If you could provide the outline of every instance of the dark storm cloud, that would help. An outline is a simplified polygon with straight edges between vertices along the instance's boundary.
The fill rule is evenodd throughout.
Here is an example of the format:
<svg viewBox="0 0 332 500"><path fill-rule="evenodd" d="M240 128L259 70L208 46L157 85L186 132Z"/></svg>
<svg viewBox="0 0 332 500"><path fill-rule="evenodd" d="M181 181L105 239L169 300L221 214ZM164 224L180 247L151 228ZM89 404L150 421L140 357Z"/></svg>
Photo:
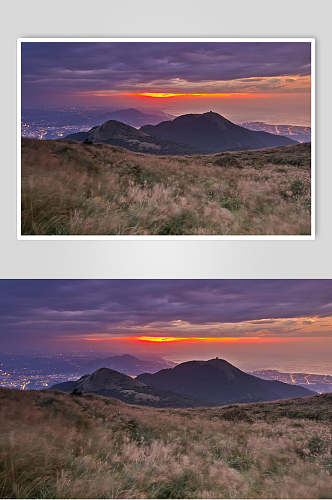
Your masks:
<svg viewBox="0 0 332 500"><path fill-rule="evenodd" d="M180 320L199 325L214 323L267 320L274 318L293 318L307 316L326 316L332 314L332 280L0 280L0 314L1 336L3 340L17 336L25 339L28 343L30 333L42 338L56 334L77 334L99 332L117 333L117 329L135 328L139 329L154 322L165 324L171 321Z"/></svg>
<svg viewBox="0 0 332 500"><path fill-rule="evenodd" d="M105 89L125 90L154 81L167 81L178 78L191 82L198 82L210 80L229 80L252 77L268 77L290 75L310 75L310 43L292 42L274 43L270 42L234 43L166 42L162 43L144 42L99 43L87 42L23 42L22 47L22 89L25 95L34 94L41 88L66 92L75 91L89 91Z"/></svg>

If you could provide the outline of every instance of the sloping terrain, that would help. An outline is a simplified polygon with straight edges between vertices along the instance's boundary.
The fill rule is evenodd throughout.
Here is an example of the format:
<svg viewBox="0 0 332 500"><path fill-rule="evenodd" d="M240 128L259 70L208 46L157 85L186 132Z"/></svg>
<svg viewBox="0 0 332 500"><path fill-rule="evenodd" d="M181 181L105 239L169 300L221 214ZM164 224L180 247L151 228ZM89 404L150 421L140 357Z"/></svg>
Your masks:
<svg viewBox="0 0 332 500"><path fill-rule="evenodd" d="M301 235L310 234L310 144L235 153L173 157L166 157L134 153L124 149L104 144L87 145L66 141L42 141L31 139L22 139L22 234L29 235Z"/></svg>
<svg viewBox="0 0 332 500"><path fill-rule="evenodd" d="M283 398L307 396L314 394L310 390L276 381L267 381L243 372L224 360L216 358L208 361L193 361L179 364L173 368L164 369L154 374L148 373L142 374L134 379L118 371L106 368L101 368L90 374L85 375L77 380L64 382L54 385L52 389L67 392L94 393L119 399L124 402L159 407L186 407L227 404L233 402L270 401Z"/></svg>
<svg viewBox="0 0 332 500"><path fill-rule="evenodd" d="M91 143L98 142L125 147L130 150L138 152L145 152L153 154L188 154L197 153L201 154L254 149L295 144L297 142L290 138L272 134L262 131L253 131L240 126L233 123L217 113L210 112L206 113L182 115L172 120L162 122L156 125L145 125L139 130L122 122L112 119L85 132L80 132L68 135L66 139L75 140L80 142L87 141Z"/></svg>
<svg viewBox="0 0 332 500"><path fill-rule="evenodd" d="M173 368L165 369L153 374L144 374L137 376L137 380L160 390L175 391L188 397L195 397L204 403L217 405L235 402L268 401L291 397L309 396L313 394L310 390L276 381L264 380L244 372L224 360L216 358L208 361L192 361L181 363Z"/></svg>
<svg viewBox="0 0 332 500"><path fill-rule="evenodd" d="M157 138L171 141L175 141L187 144L198 149L200 153L214 153L226 151L232 151L256 149L270 147L295 144L297 142L287 137L272 134L262 131L253 131L235 124L225 118L221 115L212 111L202 114L190 114L182 115L172 120L162 122L157 125L145 125L140 130Z"/></svg>
<svg viewBox="0 0 332 500"><path fill-rule="evenodd" d="M175 141L166 140L162 138L153 137L146 133L131 126L115 120L109 120L103 124L92 128L86 132L80 132L68 135L65 139L81 142L95 143L102 143L124 147L132 151L149 153L158 155L173 154L191 154L199 151L194 146L188 145L182 145Z"/></svg>
<svg viewBox="0 0 332 500"><path fill-rule="evenodd" d="M129 406L115 399L94 395L77 396L53 391L20 391L0 388L0 497L5 498L326 498L331 498L332 492L332 410L332 394L268 403L186 410L157 409L139 406Z"/></svg>
<svg viewBox="0 0 332 500"><path fill-rule="evenodd" d="M199 406L200 403L193 397L184 397L168 391L156 389L146 384L117 371L106 368L101 368L90 374L84 375L79 380L60 383L53 386L52 389L66 392L93 393L105 396L117 398L124 402L129 403L160 407L184 407Z"/></svg>

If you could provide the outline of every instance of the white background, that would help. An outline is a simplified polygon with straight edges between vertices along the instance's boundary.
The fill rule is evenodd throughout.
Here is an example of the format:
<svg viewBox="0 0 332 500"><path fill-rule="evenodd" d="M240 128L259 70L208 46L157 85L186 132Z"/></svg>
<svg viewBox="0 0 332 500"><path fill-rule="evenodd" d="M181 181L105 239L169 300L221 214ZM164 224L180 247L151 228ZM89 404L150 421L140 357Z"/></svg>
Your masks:
<svg viewBox="0 0 332 500"><path fill-rule="evenodd" d="M281 0L277 2L265 0L217 1L171 0L166 1L146 0L99 0L89 1L69 0L45 1L35 0L25 1L13 0L2 9L1 42L1 111L0 128L1 146L0 195L1 233L0 278L142 278L295 277L332 277L332 219L332 184L331 87L332 73L331 58L332 40L330 23L332 4L325 0ZM316 37L316 241L17 241L16 236L16 39L20 37L40 37L241 37Z"/></svg>

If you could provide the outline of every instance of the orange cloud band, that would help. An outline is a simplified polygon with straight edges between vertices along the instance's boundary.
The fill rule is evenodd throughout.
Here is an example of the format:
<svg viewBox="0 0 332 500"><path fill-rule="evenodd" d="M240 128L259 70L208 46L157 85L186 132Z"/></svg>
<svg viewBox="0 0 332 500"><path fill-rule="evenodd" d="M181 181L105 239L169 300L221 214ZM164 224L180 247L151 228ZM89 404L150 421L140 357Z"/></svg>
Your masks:
<svg viewBox="0 0 332 500"><path fill-rule="evenodd" d="M269 338L263 337L184 337L152 336L138 336L134 337L118 336L113 336L111 337L86 337L81 340L93 342L97 342L124 341L136 342L159 343L168 343L172 342L181 343L202 343L200 342L209 343L214 343L218 342L225 343L231 343L236 342L240 343L253 342L277 342L281 339L274 337Z"/></svg>
<svg viewBox="0 0 332 500"><path fill-rule="evenodd" d="M129 95L141 97L163 98L178 97L211 97L215 98L236 97L246 97L257 96L257 94L243 93L171 93L149 92L144 92L142 93L134 93Z"/></svg>
<svg viewBox="0 0 332 500"><path fill-rule="evenodd" d="M99 93L78 93L74 95L77 95L93 97L117 97L121 96L134 97L145 98L162 99L169 98L167 99L180 98L265 98L273 96L284 96L286 93L259 93L251 92L253 93L241 92L219 93L182 93L160 92L151 92L129 93L113 93L111 92L107 93L103 92ZM290 92L289 94L287 91L287 95L294 94Z"/></svg>

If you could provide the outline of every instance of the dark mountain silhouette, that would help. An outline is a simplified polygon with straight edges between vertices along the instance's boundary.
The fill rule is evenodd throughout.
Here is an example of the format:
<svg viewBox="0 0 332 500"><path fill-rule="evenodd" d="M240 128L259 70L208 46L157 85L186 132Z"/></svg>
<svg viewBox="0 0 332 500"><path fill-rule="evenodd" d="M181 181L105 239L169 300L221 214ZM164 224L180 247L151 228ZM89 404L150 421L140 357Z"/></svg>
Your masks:
<svg viewBox="0 0 332 500"><path fill-rule="evenodd" d="M87 132L80 132L68 135L65 139L68 139L86 143L104 143L123 147L136 152L159 154L188 154L197 152L193 146L187 145L182 145L175 142L153 137L142 131L118 121L114 120L109 120L101 125L93 127Z"/></svg>
<svg viewBox="0 0 332 500"><path fill-rule="evenodd" d="M199 406L201 403L193 398L175 394L171 392L153 388L142 382L117 371L106 368L101 368L91 374L84 375L76 381L71 381L60 383L55 385L50 389L66 392L70 392L75 394L92 393L116 398L127 403L145 405L159 407L186 407Z"/></svg>
<svg viewBox="0 0 332 500"><path fill-rule="evenodd" d="M188 114L180 116L170 121L164 121L155 126L151 125L144 125L140 130L155 137L166 140L187 144L197 149L202 153L214 153L231 150L233 151L255 149L295 144L296 142L289 138L264 132L249 130L233 123L217 113L211 111L203 114Z"/></svg>
<svg viewBox="0 0 332 500"><path fill-rule="evenodd" d="M101 359L97 359L86 362L85 367L86 371L91 372L103 367L119 371L124 374L132 376L135 376L144 372L154 373L162 369L173 367L177 364L165 360L161 358L145 359L141 359L129 354L123 354Z"/></svg>
<svg viewBox="0 0 332 500"><path fill-rule="evenodd" d="M270 401L285 398L308 396L313 395L313 392L302 387L289 385L281 382L265 380L245 373L224 360L216 358L208 361L193 361L182 363L173 368L162 370L154 374L140 374L136 380L147 384L160 390L175 391L180 394L199 399L205 404L213 404L218 405L232 403L263 401Z"/></svg>

